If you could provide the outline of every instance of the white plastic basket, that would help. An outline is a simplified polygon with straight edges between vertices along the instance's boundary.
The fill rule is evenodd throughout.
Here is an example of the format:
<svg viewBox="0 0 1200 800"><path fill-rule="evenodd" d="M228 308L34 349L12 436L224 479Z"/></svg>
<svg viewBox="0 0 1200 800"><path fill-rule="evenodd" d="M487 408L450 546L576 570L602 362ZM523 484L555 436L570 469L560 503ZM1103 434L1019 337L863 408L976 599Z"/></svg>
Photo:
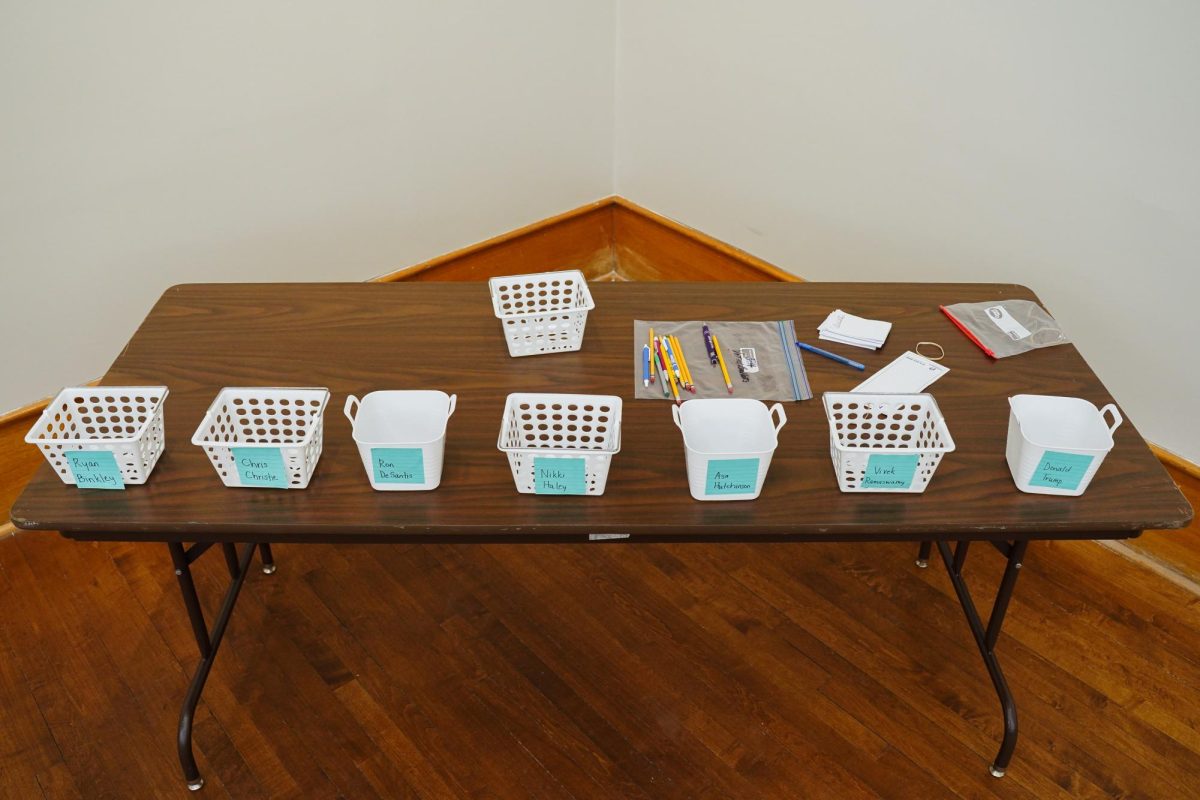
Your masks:
<svg viewBox="0 0 1200 800"><path fill-rule="evenodd" d="M192 443L204 449L225 486L291 489L303 489L308 485L322 451L323 431L323 413L330 395L325 388L306 388L226 387L216 396L192 438Z"/></svg>
<svg viewBox="0 0 1200 800"><path fill-rule="evenodd" d="M51 401L25 437L25 441L38 447L64 483L85 488L122 489L125 484L144 484L165 448L163 402L168 394L167 386L129 387L66 387ZM111 456L85 457L77 453L111 453Z"/></svg>
<svg viewBox="0 0 1200 800"><path fill-rule="evenodd" d="M578 270L497 277L488 280L495 316L500 319L510 356L514 357L580 350L589 309L594 309L594 303L583 274Z"/></svg>
<svg viewBox="0 0 1200 800"><path fill-rule="evenodd" d="M710 501L750 500L759 497L778 440L777 434L787 420L782 404L776 403L769 408L762 401L751 399L694 399L679 405L671 405L674 422L682 430L686 454L686 464L690 493L695 500Z"/></svg>
<svg viewBox="0 0 1200 800"><path fill-rule="evenodd" d="M1112 434L1124 419L1113 403L1099 409L1088 401L1078 398L1032 395L1018 395L1010 398L1010 418L1006 450L1006 459L1017 488L1024 492L1068 496L1080 496L1087 488L1113 444ZM1111 425L1104 419L1107 412L1114 418Z"/></svg>
<svg viewBox="0 0 1200 800"><path fill-rule="evenodd" d="M956 449L938 404L930 394L882 394L825 392L823 401L830 429L831 455L840 489L844 492L900 492L919 493L925 491L943 455Z"/></svg>
<svg viewBox="0 0 1200 800"><path fill-rule="evenodd" d="M620 450L622 399L616 396L567 394L536 394L514 393L507 398L497 447L507 454L517 490L522 493L572 495L603 495L612 456Z"/></svg>
<svg viewBox="0 0 1200 800"><path fill-rule="evenodd" d="M456 396L439 391L421 390L372 391L360 401L355 395L348 396L344 408L345 415L351 422L353 437L358 446L364 467L372 487L379 491L410 491L435 489L440 483L442 471L447 423L456 406Z"/></svg>

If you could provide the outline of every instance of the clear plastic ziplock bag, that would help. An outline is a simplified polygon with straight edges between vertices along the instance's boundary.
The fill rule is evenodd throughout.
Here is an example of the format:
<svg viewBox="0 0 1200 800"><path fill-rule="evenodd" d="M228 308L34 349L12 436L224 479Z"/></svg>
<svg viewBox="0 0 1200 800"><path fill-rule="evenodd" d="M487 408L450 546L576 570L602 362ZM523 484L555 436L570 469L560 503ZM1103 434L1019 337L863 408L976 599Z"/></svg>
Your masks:
<svg viewBox="0 0 1200 800"><path fill-rule="evenodd" d="M960 303L941 307L942 312L990 357L1000 358L1016 355L1035 349L1067 343L1070 341L1052 316L1035 302L1015 299L972 303Z"/></svg>
<svg viewBox="0 0 1200 800"><path fill-rule="evenodd" d="M643 345L649 344L649 330L653 329L655 336L677 336L695 388L695 393L680 388L680 399L730 397L786 401L808 400L813 397L800 352L793 342L797 338L793 320L753 322L715 321L707 323L720 348L733 388L732 394L728 391L719 365L714 365L709 357L702 321L652 321L634 320L634 397L638 399L671 399L669 384L665 392L660 373L649 386L643 386Z"/></svg>

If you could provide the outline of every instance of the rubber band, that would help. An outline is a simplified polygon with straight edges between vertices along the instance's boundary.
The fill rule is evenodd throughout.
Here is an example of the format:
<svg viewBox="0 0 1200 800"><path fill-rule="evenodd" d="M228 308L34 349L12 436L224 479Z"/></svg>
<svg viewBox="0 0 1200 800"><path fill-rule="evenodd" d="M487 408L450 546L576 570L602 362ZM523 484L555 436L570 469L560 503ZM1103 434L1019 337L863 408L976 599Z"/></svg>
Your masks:
<svg viewBox="0 0 1200 800"><path fill-rule="evenodd" d="M944 348L938 343L930 341L921 341L923 342L918 342L915 348L915 352L919 355L933 361L941 361L945 356ZM921 348L924 345L935 347L939 350L940 354L936 357L922 353Z"/></svg>

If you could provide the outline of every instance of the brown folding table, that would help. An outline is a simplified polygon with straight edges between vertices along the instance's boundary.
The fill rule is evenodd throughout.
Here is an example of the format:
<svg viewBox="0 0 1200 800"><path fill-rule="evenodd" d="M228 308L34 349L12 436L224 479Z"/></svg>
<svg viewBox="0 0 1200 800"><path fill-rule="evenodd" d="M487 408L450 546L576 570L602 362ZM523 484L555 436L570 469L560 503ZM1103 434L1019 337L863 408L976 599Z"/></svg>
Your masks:
<svg viewBox="0 0 1200 800"><path fill-rule="evenodd" d="M1027 494L1016 490L1004 459L1009 396L1021 393L1077 396L1101 406L1114 400L1075 348L1067 344L996 361L985 356L937 311L945 303L1036 297L1025 287L999 284L756 283L604 283L591 286L595 301L580 352L510 359L484 283L391 283L387 284L201 284L176 286L166 291L101 380L106 385L167 385L166 450L147 484L122 491L76 490L43 465L13 508L12 519L22 529L52 531L77 540L155 541L167 543L201 656L179 716L178 752L189 788L203 785L191 748L192 718L256 549L267 573L274 572L271 543L549 543L583 541L596 534L623 534L597 541L597 546L635 546L640 542L919 542L918 567L937 546L1001 703L1006 733L990 771L1003 776L1017 740L1017 710L994 650L1028 543L1036 539L1131 539L1146 529L1183 528L1193 510L1129 421L1116 430L1114 446L1086 493L1076 498ZM804 360L817 400L792 403L760 499L743 502L696 502L689 494L681 439L665 401L632 400L632 320L791 320L807 336L834 307L895 324L880 351L853 350L870 373L922 340L943 344L950 372L931 387L956 443L922 494L841 493L834 477L821 391L848 391L864 374L811 355ZM215 394L224 386L326 386L336 410L348 395L379 389L434 388L458 395L457 411L449 423L442 486L431 492L373 492L345 418L337 411L325 415L324 451L310 486L300 491L225 487L191 436ZM496 446L506 394L525 391L614 394L624 397L621 452L614 457L603 497L518 495L506 458ZM961 575L971 542L987 542L1007 563L987 620L982 619ZM215 544L223 550L232 580L211 626L201 610L189 566Z"/></svg>

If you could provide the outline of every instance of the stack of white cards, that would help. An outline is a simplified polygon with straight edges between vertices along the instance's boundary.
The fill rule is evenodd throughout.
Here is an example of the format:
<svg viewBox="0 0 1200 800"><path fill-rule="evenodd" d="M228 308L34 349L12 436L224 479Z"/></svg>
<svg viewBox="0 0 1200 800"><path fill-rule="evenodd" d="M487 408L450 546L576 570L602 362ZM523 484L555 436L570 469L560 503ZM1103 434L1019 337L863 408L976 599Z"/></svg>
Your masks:
<svg viewBox="0 0 1200 800"><path fill-rule="evenodd" d="M875 350L883 345L893 326L890 322L866 319L852 315L839 309L832 312L819 327L819 337L824 340L833 341L858 347Z"/></svg>

